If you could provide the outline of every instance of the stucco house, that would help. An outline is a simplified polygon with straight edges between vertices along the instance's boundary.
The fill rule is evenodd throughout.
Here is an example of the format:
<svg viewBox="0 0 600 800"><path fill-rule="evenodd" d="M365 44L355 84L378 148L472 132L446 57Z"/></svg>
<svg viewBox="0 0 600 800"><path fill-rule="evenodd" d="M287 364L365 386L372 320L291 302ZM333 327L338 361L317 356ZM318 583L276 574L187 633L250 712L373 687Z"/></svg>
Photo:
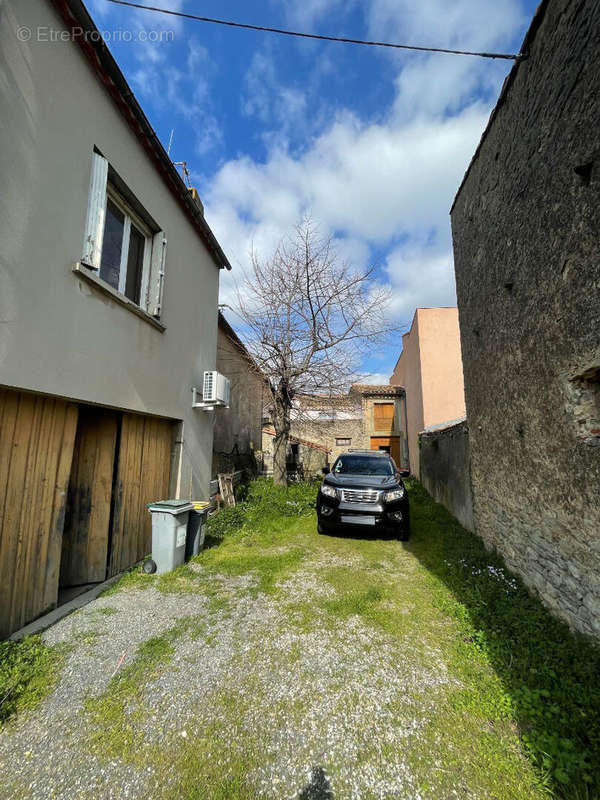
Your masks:
<svg viewBox="0 0 600 800"><path fill-rule="evenodd" d="M409 331L402 336L402 351L390 380L391 385L403 387L406 394L406 408L409 457L411 473L420 477L420 465L418 436L421 431L444 422L455 422L465 417L464 384L458 314L457 307L416 308Z"/></svg>
<svg viewBox="0 0 600 800"><path fill-rule="evenodd" d="M261 449L263 411L267 387L263 375L235 331L220 311L218 325L216 369L230 379L230 398L229 407L220 409L214 418L213 461L212 470L214 478L220 472L228 472L243 469L253 472L258 469L257 454Z"/></svg>
<svg viewBox="0 0 600 800"><path fill-rule="evenodd" d="M192 407L192 387L201 386L203 371L216 369L218 273L230 265L196 201L181 180L80 0L9 0L0 6L0 172L4 186L0 198L0 569L0 635L6 635L57 604L70 587L99 582L138 561L149 549L150 519L145 503L165 497L207 498L211 471L214 414ZM54 43L15 35L18 30L41 28L65 33L65 40Z"/></svg>

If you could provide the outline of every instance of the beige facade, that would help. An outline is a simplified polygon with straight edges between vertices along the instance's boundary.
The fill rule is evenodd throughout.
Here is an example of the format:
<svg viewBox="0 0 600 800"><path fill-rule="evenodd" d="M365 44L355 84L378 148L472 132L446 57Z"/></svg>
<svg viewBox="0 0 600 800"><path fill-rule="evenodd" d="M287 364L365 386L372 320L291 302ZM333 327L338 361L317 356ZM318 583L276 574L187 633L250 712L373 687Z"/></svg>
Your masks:
<svg viewBox="0 0 600 800"><path fill-rule="evenodd" d="M213 448L213 477L220 472L228 472L241 469L249 469L253 471L257 468L256 454L261 448L263 406L265 385L264 378L235 332L220 312L219 315L216 370L230 379L230 395L229 408L217 409L215 413Z"/></svg>
<svg viewBox="0 0 600 800"><path fill-rule="evenodd" d="M389 384L404 387L406 394L406 407L410 471L418 477L420 473L418 439L419 432L432 425L463 418L466 414L458 313L457 307L442 308L420 308L415 311L410 331L402 336L402 351Z"/></svg>
<svg viewBox="0 0 600 800"><path fill-rule="evenodd" d="M8 0L2 4L0 34L0 175L0 241L0 482L8 487L0 512L0 635L10 632L60 602L59 589L98 581L127 567L149 552L150 517L145 505L166 496L208 500L211 471L214 413L192 408L192 388L202 386L203 370L215 370L219 268L229 264L196 203L177 173L80 1ZM64 32L62 41L18 40L17 29Z"/></svg>

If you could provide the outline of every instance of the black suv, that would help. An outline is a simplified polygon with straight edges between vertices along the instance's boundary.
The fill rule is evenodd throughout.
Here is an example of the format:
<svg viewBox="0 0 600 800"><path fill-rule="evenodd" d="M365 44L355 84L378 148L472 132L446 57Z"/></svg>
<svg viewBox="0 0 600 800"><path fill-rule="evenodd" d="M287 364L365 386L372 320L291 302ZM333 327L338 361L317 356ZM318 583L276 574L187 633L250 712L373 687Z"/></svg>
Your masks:
<svg viewBox="0 0 600 800"><path fill-rule="evenodd" d="M401 477L409 475L407 471L400 473L391 457L385 452L364 450L344 452L336 460L331 471L326 474L317 496L318 533L333 533L350 528L392 535L401 540L408 540L410 535L409 500Z"/></svg>

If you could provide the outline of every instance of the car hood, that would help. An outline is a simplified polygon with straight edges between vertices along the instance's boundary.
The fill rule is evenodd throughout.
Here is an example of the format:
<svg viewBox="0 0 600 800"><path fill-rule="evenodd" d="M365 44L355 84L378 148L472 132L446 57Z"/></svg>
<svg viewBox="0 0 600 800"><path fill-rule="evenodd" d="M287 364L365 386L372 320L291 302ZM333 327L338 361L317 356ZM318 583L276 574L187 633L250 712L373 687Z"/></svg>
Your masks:
<svg viewBox="0 0 600 800"><path fill-rule="evenodd" d="M345 475L341 475L337 476L330 472L326 477L325 482L330 485L340 488L371 488L382 489L394 487L400 483L394 476Z"/></svg>

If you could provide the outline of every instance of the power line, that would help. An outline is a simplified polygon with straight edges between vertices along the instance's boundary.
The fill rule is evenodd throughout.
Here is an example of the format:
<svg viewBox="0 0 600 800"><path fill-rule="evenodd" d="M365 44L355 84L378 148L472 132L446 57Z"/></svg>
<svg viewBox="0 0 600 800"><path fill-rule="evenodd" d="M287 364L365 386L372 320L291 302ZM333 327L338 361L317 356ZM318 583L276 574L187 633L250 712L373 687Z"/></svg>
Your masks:
<svg viewBox="0 0 600 800"><path fill-rule="evenodd" d="M474 56L492 59L502 59L518 61L524 60L527 56L523 53L515 54L479 52L420 46L416 46L386 42L364 40L301 32L265 26L261 26L238 22L190 14L188 13L135 3L128 0L106 0L111 3L193 20L231 27L296 37L341 43L427 52Z"/></svg>

